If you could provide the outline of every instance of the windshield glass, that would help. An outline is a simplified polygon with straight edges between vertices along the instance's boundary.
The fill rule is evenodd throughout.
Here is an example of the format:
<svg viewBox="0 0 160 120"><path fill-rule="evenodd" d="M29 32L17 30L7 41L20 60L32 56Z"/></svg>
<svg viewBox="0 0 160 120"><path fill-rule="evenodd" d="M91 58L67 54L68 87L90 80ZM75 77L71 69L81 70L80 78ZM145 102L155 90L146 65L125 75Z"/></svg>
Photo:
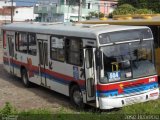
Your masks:
<svg viewBox="0 0 160 120"><path fill-rule="evenodd" d="M151 39L153 38L152 33L150 29L139 29L135 30L126 30L113 32L100 34L99 36L99 40L100 44L106 44L115 42L126 41L132 40L147 39Z"/></svg>
<svg viewBox="0 0 160 120"><path fill-rule="evenodd" d="M104 70L104 74L101 75L101 81L102 83L118 81L124 80L128 80L132 78L136 78L143 77L156 74L156 69L155 71L153 52L152 41L142 41L144 42L139 42L120 44L111 46L107 46L101 47L101 49L103 53L103 60Z"/></svg>

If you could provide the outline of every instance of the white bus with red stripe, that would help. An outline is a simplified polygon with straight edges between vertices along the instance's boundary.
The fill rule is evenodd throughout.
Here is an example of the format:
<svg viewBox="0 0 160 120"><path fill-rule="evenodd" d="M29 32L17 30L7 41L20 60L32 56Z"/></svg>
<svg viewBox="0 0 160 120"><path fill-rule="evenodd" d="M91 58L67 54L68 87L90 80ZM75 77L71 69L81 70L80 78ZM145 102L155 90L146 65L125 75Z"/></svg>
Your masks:
<svg viewBox="0 0 160 120"><path fill-rule="evenodd" d="M2 26L3 42L3 48L4 52L3 56L4 66L6 70L12 74L22 78L24 84L27 88L33 83L40 85L53 90L70 97L75 106L80 107L84 107L85 103L101 109L109 109L122 107L131 104L157 99L159 95L156 70L155 71L154 59L153 38L151 30L147 27L133 26L98 25L87 25L79 24L69 25L57 23L14 23L6 25Z"/></svg>

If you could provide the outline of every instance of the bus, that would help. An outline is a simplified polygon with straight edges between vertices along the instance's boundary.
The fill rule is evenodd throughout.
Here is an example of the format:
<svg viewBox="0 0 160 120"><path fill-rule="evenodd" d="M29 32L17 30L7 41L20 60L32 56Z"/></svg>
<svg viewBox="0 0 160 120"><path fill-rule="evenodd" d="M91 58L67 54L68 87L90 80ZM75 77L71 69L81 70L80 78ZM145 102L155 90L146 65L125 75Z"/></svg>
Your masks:
<svg viewBox="0 0 160 120"><path fill-rule="evenodd" d="M154 39L155 56L156 66L157 72L160 79L160 15L158 14L153 14L151 15L117 15L112 18L114 19L102 20L92 20L81 22L84 24L103 24L120 25L124 25L141 26L148 26L152 31ZM159 82L160 84L160 81Z"/></svg>
<svg viewBox="0 0 160 120"><path fill-rule="evenodd" d="M23 84L27 87L34 83L70 97L72 103L78 108L82 108L87 104L103 110L123 107L124 106L147 101L158 99L159 95L158 80L155 67L154 60L153 36L150 28L143 26L127 26L105 25L93 25L75 24L71 25L58 23L14 23L2 26L3 42L3 49L4 53L3 55L4 67L9 73L22 78Z"/></svg>

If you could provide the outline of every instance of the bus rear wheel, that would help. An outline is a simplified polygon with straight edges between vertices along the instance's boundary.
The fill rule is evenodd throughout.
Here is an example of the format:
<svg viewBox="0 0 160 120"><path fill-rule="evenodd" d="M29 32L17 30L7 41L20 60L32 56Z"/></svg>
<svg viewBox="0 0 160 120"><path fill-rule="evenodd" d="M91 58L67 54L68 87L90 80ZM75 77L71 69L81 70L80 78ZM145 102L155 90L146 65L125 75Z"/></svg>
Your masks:
<svg viewBox="0 0 160 120"><path fill-rule="evenodd" d="M76 108L83 109L85 106L83 102L83 98L82 93L78 86L77 85L73 85L70 90L70 96L71 102Z"/></svg>
<svg viewBox="0 0 160 120"><path fill-rule="evenodd" d="M22 81L25 87L30 87L31 85L31 83L28 78L28 74L26 69L22 69L21 75Z"/></svg>

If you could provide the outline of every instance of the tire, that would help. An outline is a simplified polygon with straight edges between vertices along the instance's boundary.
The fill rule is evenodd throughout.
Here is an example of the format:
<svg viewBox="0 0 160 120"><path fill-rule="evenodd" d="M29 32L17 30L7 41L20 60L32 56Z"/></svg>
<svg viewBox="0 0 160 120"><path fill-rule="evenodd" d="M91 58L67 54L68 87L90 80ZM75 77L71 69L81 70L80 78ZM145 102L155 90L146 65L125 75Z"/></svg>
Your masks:
<svg viewBox="0 0 160 120"><path fill-rule="evenodd" d="M21 75L22 81L24 86L28 88L31 87L31 83L28 78L28 74L26 69L22 69Z"/></svg>
<svg viewBox="0 0 160 120"><path fill-rule="evenodd" d="M73 85L70 90L70 94L71 104L75 107L79 109L83 109L85 106L85 104L83 102L83 98L82 93L78 86L77 85Z"/></svg>

